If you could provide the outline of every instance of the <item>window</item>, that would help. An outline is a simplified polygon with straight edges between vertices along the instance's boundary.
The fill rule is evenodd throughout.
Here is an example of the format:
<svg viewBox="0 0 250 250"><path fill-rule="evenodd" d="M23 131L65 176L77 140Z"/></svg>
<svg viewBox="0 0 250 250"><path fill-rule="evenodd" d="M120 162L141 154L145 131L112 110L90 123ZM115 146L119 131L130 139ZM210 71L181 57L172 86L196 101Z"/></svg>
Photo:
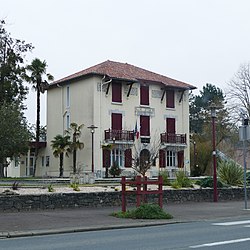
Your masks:
<svg viewBox="0 0 250 250"><path fill-rule="evenodd" d="M46 156L46 167L49 167L50 163L50 156Z"/></svg>
<svg viewBox="0 0 250 250"><path fill-rule="evenodd" d="M149 86L147 85L141 85L140 88L140 104L143 105L149 105Z"/></svg>
<svg viewBox="0 0 250 250"><path fill-rule="evenodd" d="M116 162L119 167L122 168L124 165L124 155L122 150L120 149L113 149L111 152L111 166L113 166L115 162Z"/></svg>
<svg viewBox="0 0 250 250"><path fill-rule="evenodd" d="M111 118L111 126L112 130L122 130L122 114L118 113L112 113Z"/></svg>
<svg viewBox="0 0 250 250"><path fill-rule="evenodd" d="M171 134L175 134L176 133L175 128L175 118L167 118L166 121L166 129L167 133Z"/></svg>
<svg viewBox="0 0 250 250"><path fill-rule="evenodd" d="M122 84L118 82L114 82L116 81L112 82L112 102L114 102L121 103L122 101Z"/></svg>
<svg viewBox="0 0 250 250"><path fill-rule="evenodd" d="M70 127L70 116L68 113L66 116L66 129L69 129Z"/></svg>
<svg viewBox="0 0 250 250"><path fill-rule="evenodd" d="M42 167L46 166L45 165L45 157L43 155L41 159L42 163Z"/></svg>
<svg viewBox="0 0 250 250"><path fill-rule="evenodd" d="M167 90L166 93L166 107L169 108L175 108L175 100L174 95L174 93L175 95L174 90Z"/></svg>
<svg viewBox="0 0 250 250"><path fill-rule="evenodd" d="M148 116L140 116L140 135L143 136L150 136L150 117Z"/></svg>
<svg viewBox="0 0 250 250"><path fill-rule="evenodd" d="M176 165L176 152L172 151L167 151L167 167L175 167Z"/></svg>
<svg viewBox="0 0 250 250"><path fill-rule="evenodd" d="M70 90L68 85L66 88L66 106L69 107L70 107Z"/></svg>

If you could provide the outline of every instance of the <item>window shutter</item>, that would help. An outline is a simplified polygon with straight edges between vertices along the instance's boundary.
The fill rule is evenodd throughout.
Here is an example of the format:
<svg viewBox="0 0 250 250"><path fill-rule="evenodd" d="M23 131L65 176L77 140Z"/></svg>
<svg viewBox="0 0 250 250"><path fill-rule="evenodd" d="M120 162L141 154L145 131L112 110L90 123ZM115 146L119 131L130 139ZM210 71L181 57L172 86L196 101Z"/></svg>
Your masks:
<svg viewBox="0 0 250 250"><path fill-rule="evenodd" d="M125 152L125 167L132 167L132 150L130 149L126 149Z"/></svg>
<svg viewBox="0 0 250 250"><path fill-rule="evenodd" d="M122 114L116 113L112 113L112 115L111 120L112 118L111 124L112 122L111 126L112 130L122 130Z"/></svg>
<svg viewBox="0 0 250 250"><path fill-rule="evenodd" d="M161 168L165 168L166 166L166 157L165 150L160 149L159 152L159 167Z"/></svg>
<svg viewBox="0 0 250 250"><path fill-rule="evenodd" d="M174 94L175 94L174 90L167 90L166 93L166 107L169 108L174 108L175 106L175 101Z"/></svg>
<svg viewBox="0 0 250 250"><path fill-rule="evenodd" d="M105 168L109 168L111 163L110 160L110 150L106 149L103 149L103 167Z"/></svg>
<svg viewBox="0 0 250 250"><path fill-rule="evenodd" d="M183 168L184 166L184 151L183 150L178 152L178 157L177 155L178 159L178 168Z"/></svg>
<svg viewBox="0 0 250 250"><path fill-rule="evenodd" d="M166 123L167 127L166 129L167 133L171 134L175 134L176 133L175 128L175 118L167 118Z"/></svg>
<svg viewBox="0 0 250 250"><path fill-rule="evenodd" d="M149 105L149 86L147 85L141 85L140 88L140 104L143 105Z"/></svg>
<svg viewBox="0 0 250 250"><path fill-rule="evenodd" d="M122 101L122 87L121 83L117 82L113 81L115 82L112 82L112 102L117 102L121 103Z"/></svg>
<svg viewBox="0 0 250 250"><path fill-rule="evenodd" d="M150 136L150 117L148 116L140 116L140 135L143 136Z"/></svg>

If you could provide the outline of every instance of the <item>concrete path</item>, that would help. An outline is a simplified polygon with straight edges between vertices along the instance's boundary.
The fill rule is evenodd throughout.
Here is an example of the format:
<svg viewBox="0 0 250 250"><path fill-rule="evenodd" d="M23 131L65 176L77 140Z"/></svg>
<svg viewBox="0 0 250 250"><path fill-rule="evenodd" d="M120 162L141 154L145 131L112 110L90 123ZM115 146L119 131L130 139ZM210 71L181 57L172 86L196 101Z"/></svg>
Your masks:
<svg viewBox="0 0 250 250"><path fill-rule="evenodd" d="M192 221L209 220L220 218L229 218L242 216L250 219L250 210L244 210L244 201L229 201L227 202L219 202L215 203L211 202L189 203L175 204L172 203L164 206L164 210L174 216L174 218L170 220L144 220L122 219L116 218L109 215L115 211L121 211L121 207L77 208L73 209L55 210L32 211L24 212L2 212L0 215L0 237L18 237L25 236L49 234L98 230L103 230L116 228L139 227L165 224L170 223L176 223Z"/></svg>

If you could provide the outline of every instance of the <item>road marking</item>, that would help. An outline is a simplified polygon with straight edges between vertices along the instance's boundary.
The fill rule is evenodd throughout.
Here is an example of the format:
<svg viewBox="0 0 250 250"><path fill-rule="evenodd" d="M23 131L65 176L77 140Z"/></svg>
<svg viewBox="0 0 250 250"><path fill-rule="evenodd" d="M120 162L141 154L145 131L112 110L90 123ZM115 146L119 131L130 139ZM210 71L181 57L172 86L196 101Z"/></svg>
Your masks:
<svg viewBox="0 0 250 250"><path fill-rule="evenodd" d="M250 224L250 220L247 220L243 221L235 221L231 222L217 223L213 223L212 225L226 226L237 225Z"/></svg>
<svg viewBox="0 0 250 250"><path fill-rule="evenodd" d="M218 242L208 243L199 245L189 246L189 248L197 248L208 247L221 245L230 244L237 243L241 242L250 241L250 238L243 238L241 239L231 240Z"/></svg>

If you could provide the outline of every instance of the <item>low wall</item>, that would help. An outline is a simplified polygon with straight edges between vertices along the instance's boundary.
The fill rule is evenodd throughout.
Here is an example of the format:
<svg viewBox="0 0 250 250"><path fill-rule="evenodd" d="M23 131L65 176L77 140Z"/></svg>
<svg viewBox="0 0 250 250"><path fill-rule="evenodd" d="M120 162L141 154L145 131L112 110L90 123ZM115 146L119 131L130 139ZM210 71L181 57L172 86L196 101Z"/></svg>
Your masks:
<svg viewBox="0 0 250 250"><path fill-rule="evenodd" d="M0 211L15 211L34 210L53 209L71 208L80 207L92 207L115 206L121 206L121 192L100 192L98 193L51 193L39 195L15 195L0 194ZM213 201L213 189L197 189L175 190L164 190L163 197L163 204L171 203L196 202ZM218 190L218 197L219 201L236 200L244 200L244 188L223 188ZM136 205L136 195L129 195L127 198L127 205ZM158 196L156 195L148 195L148 202L158 202ZM249 194L250 189L248 189Z"/></svg>

